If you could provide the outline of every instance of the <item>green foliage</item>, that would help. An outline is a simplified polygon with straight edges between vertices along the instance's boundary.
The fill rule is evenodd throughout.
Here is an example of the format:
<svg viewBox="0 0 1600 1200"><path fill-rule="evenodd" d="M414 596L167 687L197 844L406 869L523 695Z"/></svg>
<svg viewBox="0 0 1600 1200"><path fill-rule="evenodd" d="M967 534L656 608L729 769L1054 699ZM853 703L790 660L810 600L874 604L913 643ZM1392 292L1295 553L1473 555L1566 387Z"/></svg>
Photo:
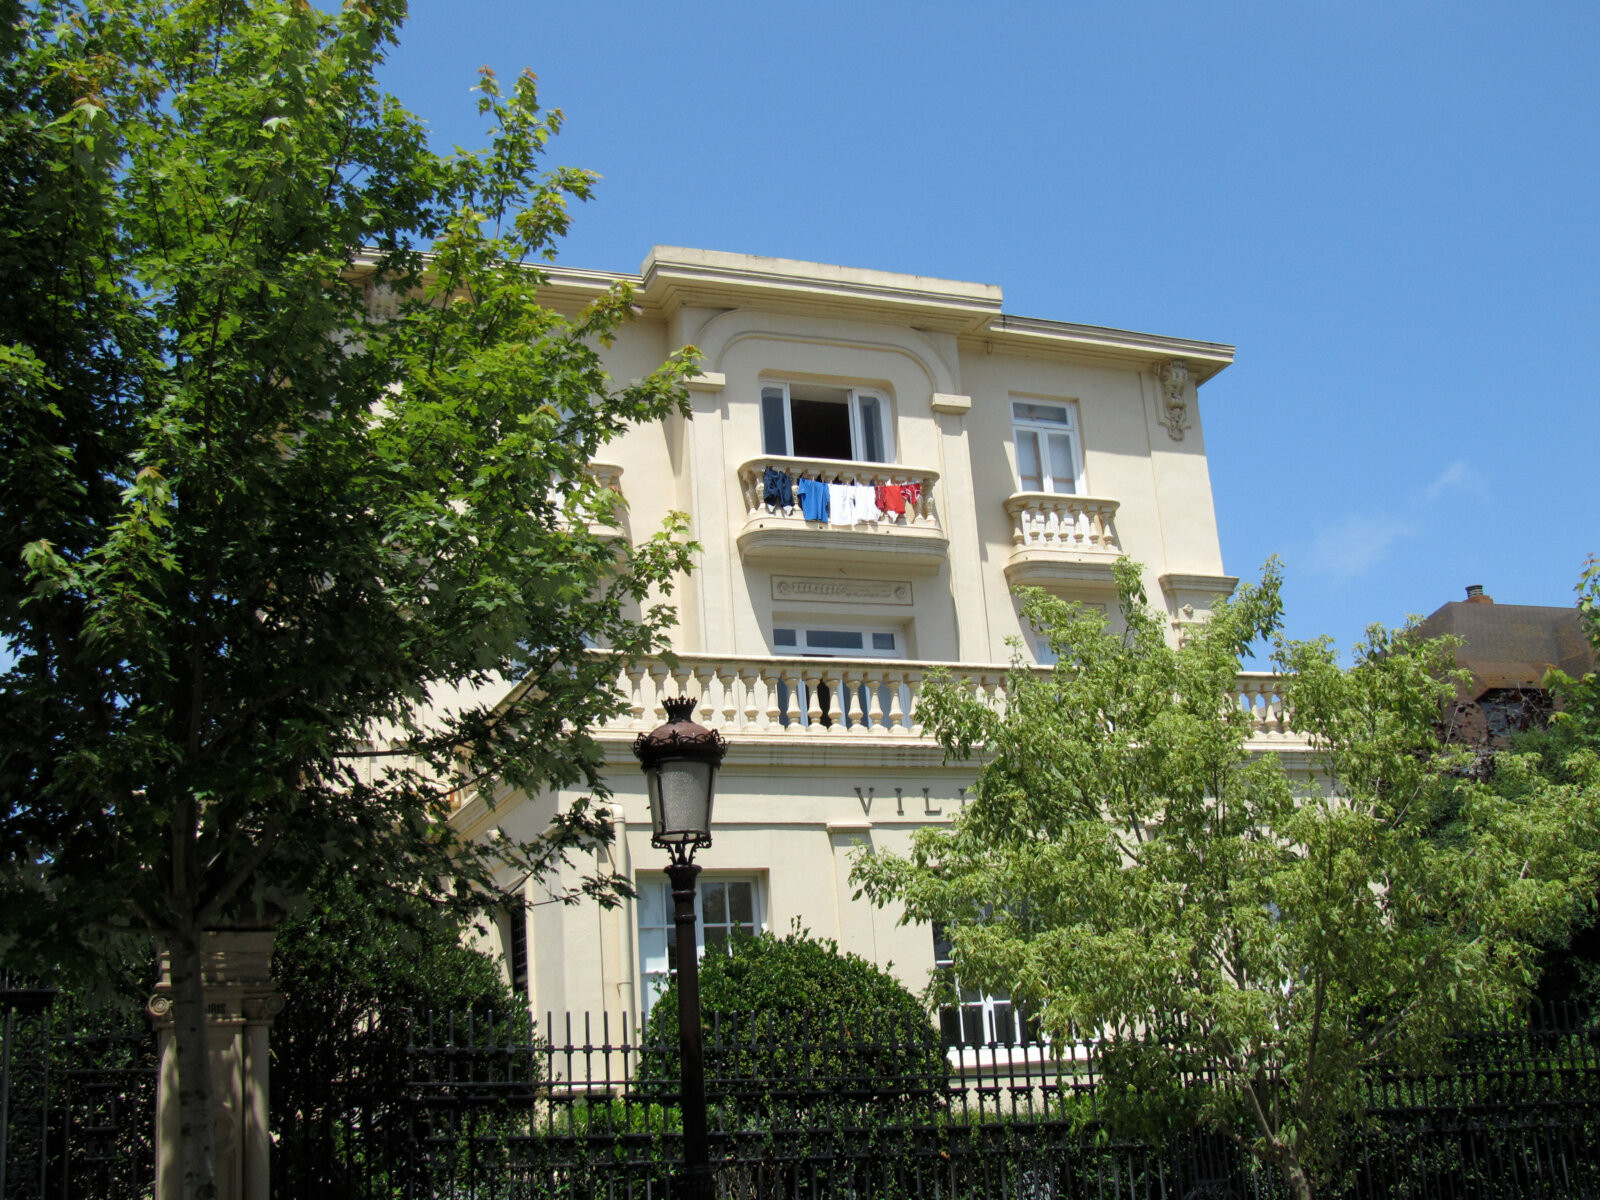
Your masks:
<svg viewBox="0 0 1600 1200"><path fill-rule="evenodd" d="M291 899L329 864L378 885L472 902L502 859L541 873L608 834L608 824L580 805L537 842L481 850L458 842L445 822L453 797L483 781L599 785L599 754L586 729L617 710L613 670L584 653L597 640L629 658L656 649L671 610L640 605L688 563L675 529L630 548L601 533L619 500L585 473L588 459L626 424L683 410L684 355L627 388L611 385L594 351L628 315L627 289L604 294L571 319L540 306L529 259L549 255L567 224L566 198L590 194L588 174L538 165L561 114L540 112L531 75L505 93L487 72L478 86L492 149L435 156L420 122L379 90L374 76L405 12L391 0L325 12L311 5L39 0L10 10L3 66L3 151L31 185L3 193L9 302L0 318L0 396L9 415L0 442L0 632L16 655L0 680L1 845L8 933L57 952L91 929L138 927L173 936ZM393 316L368 317L372 287L397 299ZM499 706L506 679L527 685Z"/></svg>
<svg viewBox="0 0 1600 1200"><path fill-rule="evenodd" d="M349 1103L358 1097L364 1105L364 1152L376 1162L401 1163L410 1138L410 1113L401 1105L414 1070L406 1055L415 1019L425 1022L429 1013L458 1014L461 1046L470 1047L465 1018L471 1013L477 1030L494 1029L497 1043L529 1043L531 1032L525 1002L506 985L497 960L463 943L464 926L458 915L381 892L366 896L347 875L325 878L301 907L278 927L272 970L287 1000L271 1031L274 1175L284 1195L325 1188L351 1170L347 1131L340 1127ZM538 1056L532 1052L521 1061L523 1079L532 1079Z"/></svg>
<svg viewBox="0 0 1600 1200"><path fill-rule="evenodd" d="M894 977L857 955L840 952L835 941L814 939L798 928L781 938L769 933L734 940L727 953L707 953L699 964L708 1093L720 1097L727 1116L740 1123L777 1105L819 1110L841 1103L880 1112L907 1114L936 1105L948 1070L938 1036L920 1003ZM674 982L653 1003L644 1041L650 1049L641 1068L641 1081L673 1084L678 1078L678 997Z"/></svg>
<svg viewBox="0 0 1600 1200"><path fill-rule="evenodd" d="M1022 999L1060 1040L1089 1032L1107 1039L1105 1110L1123 1125L1155 1133L1200 1120L1279 1168L1298 1195L1334 1160L1341 1137L1363 1119L1358 1072L1369 1065L1420 1066L1439 1060L1452 1031L1511 1009L1527 995L1536 942L1566 927L1596 873L1600 791L1593 777L1564 789L1492 790L1473 781L1435 732L1441 704L1452 695L1452 646L1374 627L1346 669L1326 641L1276 644L1293 728L1310 739L1311 755L1288 771L1277 753L1252 753L1235 689L1241 651L1278 628L1280 579L1274 565L1175 647L1167 643L1166 616L1145 606L1136 566L1118 566L1124 632L1114 633L1101 613L1030 592L1023 610L1060 656L1049 673L1015 664L1000 709L954 679L928 689L918 713L952 758L982 757L971 800L951 827L919 830L909 854L860 857L853 876L876 902L902 901L907 919L945 924L962 983Z"/></svg>
<svg viewBox="0 0 1600 1200"><path fill-rule="evenodd" d="M691 351L627 387L607 379L596 352L630 315L630 290L616 287L567 316L539 304L537 259L549 259L592 175L541 163L562 114L541 110L531 74L505 88L486 70L477 85L488 149L434 155L422 123L377 86L377 72L405 17L404 0L367 0L331 11L299 0L0 0L0 425L0 638L13 654L0 679L0 947L14 967L41 969L71 955L90 962L118 932L156 933L172 948L180 1069L202 1076L200 931L285 910L325 871L469 909L493 897L497 870L548 876L612 836L605 814L580 803L527 843L467 844L447 823L454 802L494 786L583 785L603 797L593 726L622 709L611 685L618 665L659 649L673 611L660 598L690 560L680 521L629 544L609 535L621 501L586 472L587 461L624 426L684 412ZM626 882L576 870L554 893L614 900ZM609 663L585 652L594 643L616 649Z"/></svg>

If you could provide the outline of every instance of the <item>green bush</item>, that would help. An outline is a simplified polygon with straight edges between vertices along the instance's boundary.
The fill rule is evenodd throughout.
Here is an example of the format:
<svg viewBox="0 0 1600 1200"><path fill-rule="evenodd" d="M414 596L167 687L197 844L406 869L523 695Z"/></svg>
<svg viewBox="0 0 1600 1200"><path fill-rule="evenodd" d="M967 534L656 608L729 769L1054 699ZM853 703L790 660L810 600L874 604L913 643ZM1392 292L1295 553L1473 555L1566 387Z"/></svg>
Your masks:
<svg viewBox="0 0 1600 1200"><path fill-rule="evenodd" d="M918 1000L889 974L859 956L840 952L836 943L797 930L781 938L769 934L735 940L727 954L709 952L699 964L708 1097L729 1128L785 1115L815 1117L824 1109L838 1115L908 1116L941 1107L948 1068L938 1034ZM678 992L674 983L654 1002L645 1032L646 1051L639 1074L642 1085L670 1092L679 1078Z"/></svg>

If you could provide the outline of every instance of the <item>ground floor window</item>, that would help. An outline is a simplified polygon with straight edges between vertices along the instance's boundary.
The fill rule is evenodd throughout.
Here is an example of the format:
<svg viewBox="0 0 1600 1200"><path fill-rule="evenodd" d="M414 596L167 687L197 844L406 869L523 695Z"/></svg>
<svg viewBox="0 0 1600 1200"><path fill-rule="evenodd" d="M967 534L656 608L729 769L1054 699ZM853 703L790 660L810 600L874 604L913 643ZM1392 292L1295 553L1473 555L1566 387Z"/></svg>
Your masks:
<svg viewBox="0 0 1600 1200"><path fill-rule="evenodd" d="M949 976L956 989L956 1004L941 1006L939 1013L940 1030L945 1047L1013 1046L1038 1041L1038 1021L1029 1016L1021 1004L1013 1001L1007 993L988 993L962 985L955 973L952 945L943 926L935 922L933 929L935 967Z"/></svg>
<svg viewBox="0 0 1600 1200"><path fill-rule="evenodd" d="M760 880L753 876L701 876L696 901L697 955L703 955L708 948L725 950L737 936L753 936L765 928ZM654 1001L665 988L677 970L678 952L670 882L662 875L642 875L637 879L642 1013L646 1018Z"/></svg>

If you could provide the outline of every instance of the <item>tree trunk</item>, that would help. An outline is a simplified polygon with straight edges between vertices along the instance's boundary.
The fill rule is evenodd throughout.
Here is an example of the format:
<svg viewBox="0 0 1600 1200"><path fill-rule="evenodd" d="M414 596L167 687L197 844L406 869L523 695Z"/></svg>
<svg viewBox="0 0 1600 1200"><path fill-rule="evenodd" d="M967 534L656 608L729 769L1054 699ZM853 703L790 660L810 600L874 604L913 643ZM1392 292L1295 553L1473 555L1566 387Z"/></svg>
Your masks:
<svg viewBox="0 0 1600 1200"><path fill-rule="evenodd" d="M1281 1164L1292 1200L1312 1200L1313 1192L1311 1182L1303 1167L1297 1160L1289 1159Z"/></svg>
<svg viewBox="0 0 1600 1200"><path fill-rule="evenodd" d="M183 1200L215 1200L215 1111L206 1008L202 972L201 933L175 932L169 942L169 954L177 1066Z"/></svg>

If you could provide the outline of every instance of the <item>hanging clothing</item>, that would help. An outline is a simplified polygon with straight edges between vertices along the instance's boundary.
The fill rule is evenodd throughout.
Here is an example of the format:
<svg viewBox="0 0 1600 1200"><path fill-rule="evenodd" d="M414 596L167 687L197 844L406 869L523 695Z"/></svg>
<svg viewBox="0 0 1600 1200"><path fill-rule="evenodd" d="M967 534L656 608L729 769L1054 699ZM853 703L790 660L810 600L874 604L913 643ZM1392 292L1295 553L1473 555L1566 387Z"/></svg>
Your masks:
<svg viewBox="0 0 1600 1200"><path fill-rule="evenodd" d="M841 483L828 484L830 510L829 523L833 525L848 526L856 522L853 486Z"/></svg>
<svg viewBox="0 0 1600 1200"><path fill-rule="evenodd" d="M902 491L907 510L914 513L920 502L922 494L922 485L918 483L908 483L900 486Z"/></svg>
<svg viewBox="0 0 1600 1200"><path fill-rule="evenodd" d="M876 489L870 484L851 485L854 500L855 518L858 522L876 522L880 517L879 507L876 502Z"/></svg>
<svg viewBox="0 0 1600 1200"><path fill-rule="evenodd" d="M795 486L803 518L808 521L827 521L829 517L829 485L812 479L800 478Z"/></svg>
<svg viewBox="0 0 1600 1200"><path fill-rule="evenodd" d="M792 480L788 472L769 466L763 473L763 502L770 507L792 508L794 504Z"/></svg>
<svg viewBox="0 0 1600 1200"><path fill-rule="evenodd" d="M884 484L878 486L876 490L876 503L878 508L887 515L894 516L904 514L906 506L902 486L897 484Z"/></svg>

